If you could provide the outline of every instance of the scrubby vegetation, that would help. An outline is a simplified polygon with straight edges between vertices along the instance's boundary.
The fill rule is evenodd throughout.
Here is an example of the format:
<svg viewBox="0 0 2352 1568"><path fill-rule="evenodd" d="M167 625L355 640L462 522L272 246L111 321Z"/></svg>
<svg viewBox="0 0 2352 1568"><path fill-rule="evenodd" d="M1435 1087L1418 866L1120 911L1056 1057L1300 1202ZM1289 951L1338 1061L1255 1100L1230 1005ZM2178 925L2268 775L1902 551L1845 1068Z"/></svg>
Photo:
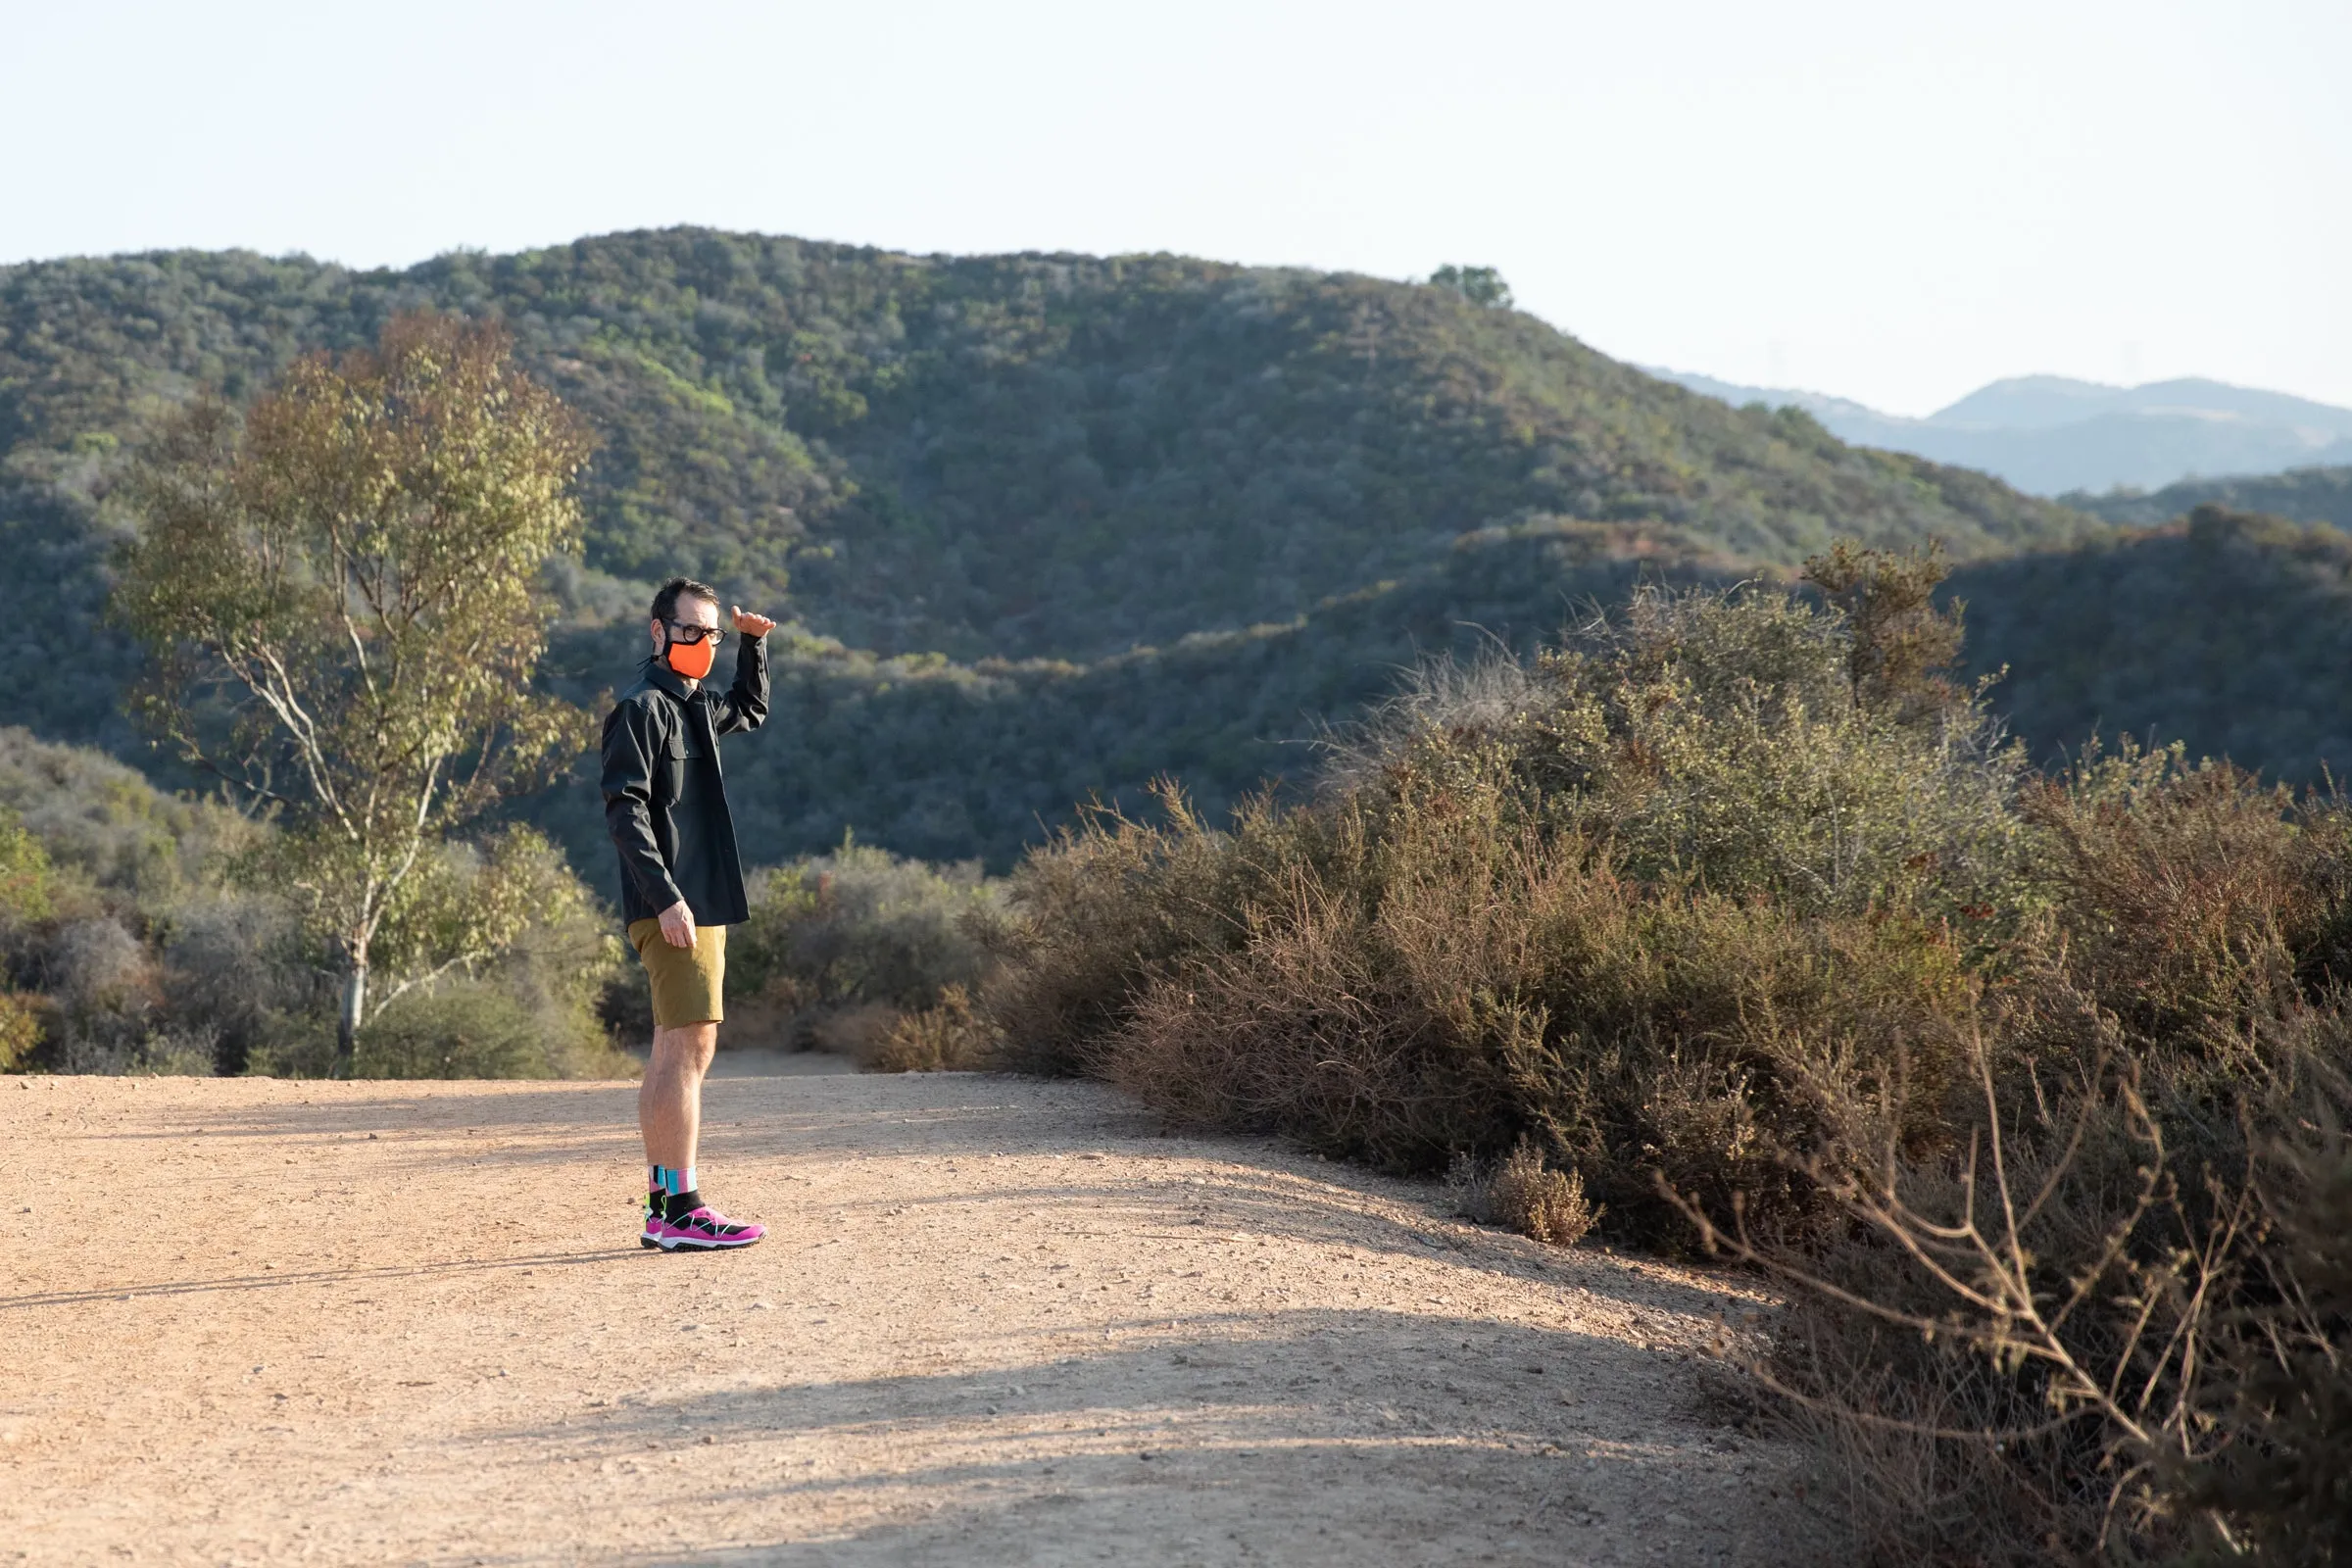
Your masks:
<svg viewBox="0 0 2352 1568"><path fill-rule="evenodd" d="M1457 533L1534 513L1682 525L1740 556L1791 563L1828 542L1830 517L1875 542L1915 542L1934 532L1975 550L2080 532L2080 517L1976 475L1838 444L1805 417L1735 411L1607 360L1504 303L1499 278L1454 269L1427 285L1153 256L913 257L787 238L677 229L612 235L513 256L451 255L397 273L208 252L37 263L0 269L0 438L10 474L79 504L151 405L208 383L242 399L308 352L366 346L395 314L423 307L507 322L527 369L594 420L606 442L586 487L589 567L626 579L690 569L735 594L796 594L812 629L878 652L1083 659L1289 616L1439 557Z"/></svg>
<svg viewBox="0 0 2352 1568"><path fill-rule="evenodd" d="M2301 523L2322 523L2352 530L2352 466L2303 467L2283 472L2183 480L2153 491L2118 490L2101 496L2076 492L2061 498L2066 504L2123 525L2155 528L2177 520L2205 506L2271 515Z"/></svg>
<svg viewBox="0 0 2352 1568"><path fill-rule="evenodd" d="M2352 809L2265 787L2231 766L2124 745L2044 776L2003 736L1983 690L1947 673L1959 620L1933 598L1937 563L1843 550L1811 564L1808 589L1649 590L1537 656L1434 665L1360 727L1335 735L1313 799L1250 802L1214 831L1171 789L1154 814L1100 810L1027 858L1012 881L1011 959L983 1002L1017 1065L1108 1077L1183 1123L1293 1133L1322 1151L1453 1177L1466 1205L1538 1234L1732 1251L1786 1281L1793 1305L1767 1344L1741 1350L1786 1416L1816 1436L1868 1556L1890 1562L2155 1561L2184 1551L2260 1550L2269 1561L2329 1562L2352 1507L2340 1476L2352 1437L2340 1233L2347 1100L2344 894L2352 879Z"/></svg>
<svg viewBox="0 0 2352 1568"><path fill-rule="evenodd" d="M751 920L729 932L729 1043L833 1050L875 1071L937 1070L979 1066L988 1041L969 1004L971 995L994 970L1003 918L1003 883L984 877L976 863L937 866L845 840L839 850L756 873L750 880ZM605 1015L624 1039L651 1034L650 1003L640 974L616 975L606 991Z"/></svg>
<svg viewBox="0 0 2352 1568"><path fill-rule="evenodd" d="M278 830L215 803L166 796L125 765L89 751L39 742L21 729L0 730L0 1069L115 1072L323 1074L333 1065L336 1020L333 955L308 905L280 874ZM527 830L507 830L482 843L452 845L422 870L384 975L400 993L360 1041L356 1071L372 1076L562 1076L634 1073L596 1024L591 1004L619 955L588 894L554 848ZM512 916L510 940L481 952L469 940L485 900Z"/></svg>
<svg viewBox="0 0 2352 1568"><path fill-rule="evenodd" d="M2310 785L2352 770L2352 538L2325 523L2300 524L2207 504L2159 527L2070 550L1969 564L1956 571L1954 587L1972 604L1972 667L1983 673L2008 668L1998 690L2001 709L2042 762L2058 760L2097 732L2182 741L2192 756L2223 757L2278 779Z"/></svg>

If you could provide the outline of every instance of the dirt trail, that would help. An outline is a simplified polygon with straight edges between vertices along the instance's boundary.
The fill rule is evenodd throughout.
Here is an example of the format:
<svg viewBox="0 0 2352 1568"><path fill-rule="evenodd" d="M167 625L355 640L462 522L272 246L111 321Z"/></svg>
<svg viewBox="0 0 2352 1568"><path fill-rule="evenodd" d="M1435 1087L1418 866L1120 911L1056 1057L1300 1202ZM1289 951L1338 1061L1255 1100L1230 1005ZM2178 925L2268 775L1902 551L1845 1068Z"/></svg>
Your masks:
<svg viewBox="0 0 2352 1568"><path fill-rule="evenodd" d="M632 1085L0 1079L0 1185L11 1247L0 1305L11 1368L0 1397L0 1562L186 1562L1152 1564L1777 1563L1797 1557L1817 1523L1788 1498L1788 1454L1706 1424L1684 1354L1719 1310L1747 1305L1739 1283L1591 1251L1562 1254L1440 1217L1430 1192L1247 1140L1166 1139L1116 1097L1090 1086L949 1075L738 1078L710 1085L702 1170L716 1200L774 1228L767 1245L726 1256L662 1256L637 1248Z"/></svg>

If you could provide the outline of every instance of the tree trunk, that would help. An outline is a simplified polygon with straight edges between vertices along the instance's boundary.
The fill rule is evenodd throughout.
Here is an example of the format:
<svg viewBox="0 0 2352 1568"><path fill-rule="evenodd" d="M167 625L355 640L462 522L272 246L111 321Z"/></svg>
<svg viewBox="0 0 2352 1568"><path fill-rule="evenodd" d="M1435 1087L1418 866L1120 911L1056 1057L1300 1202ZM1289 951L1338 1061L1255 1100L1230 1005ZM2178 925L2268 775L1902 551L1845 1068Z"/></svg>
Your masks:
<svg viewBox="0 0 2352 1568"><path fill-rule="evenodd" d="M336 1058L336 1076L349 1077L353 1070L356 1054L356 1035L364 1019L368 965L362 959L352 963L345 977L339 1005Z"/></svg>

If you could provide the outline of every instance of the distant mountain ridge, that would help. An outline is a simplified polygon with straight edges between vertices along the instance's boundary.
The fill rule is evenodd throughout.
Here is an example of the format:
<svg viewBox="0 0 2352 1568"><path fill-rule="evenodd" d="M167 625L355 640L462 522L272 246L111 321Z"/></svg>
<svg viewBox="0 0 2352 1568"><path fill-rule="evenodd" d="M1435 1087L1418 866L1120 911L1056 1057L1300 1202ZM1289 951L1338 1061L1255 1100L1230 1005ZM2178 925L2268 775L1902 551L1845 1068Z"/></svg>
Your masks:
<svg viewBox="0 0 2352 1568"><path fill-rule="evenodd" d="M1808 391L1746 386L1697 374L1652 368L1652 373L1740 407L1748 403L1803 409L1843 441L1984 470L2034 494L2100 493L2120 488L2152 489L2195 476L2269 474L2310 466L2352 464L2352 410L2198 377L2118 387L2045 374L1993 382L1922 419L1891 416L1845 399Z"/></svg>

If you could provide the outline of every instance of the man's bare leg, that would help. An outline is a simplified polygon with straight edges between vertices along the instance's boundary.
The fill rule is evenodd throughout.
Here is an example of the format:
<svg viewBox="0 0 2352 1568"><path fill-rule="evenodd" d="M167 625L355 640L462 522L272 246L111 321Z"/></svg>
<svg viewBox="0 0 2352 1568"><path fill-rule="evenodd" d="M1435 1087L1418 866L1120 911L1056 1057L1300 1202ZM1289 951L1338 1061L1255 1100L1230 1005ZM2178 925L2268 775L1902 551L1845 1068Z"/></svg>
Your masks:
<svg viewBox="0 0 2352 1568"><path fill-rule="evenodd" d="M666 1250L708 1250L746 1247L757 1243L766 1234L763 1225L731 1221L703 1201L694 1189L702 1085L715 1050L717 1024L707 1022L657 1030L653 1053L640 1085L639 1117L651 1176L662 1192L650 1193L642 1245Z"/></svg>
<svg viewBox="0 0 2352 1568"><path fill-rule="evenodd" d="M638 1110L648 1164L689 1171L696 1165L702 1084L713 1057L718 1025L713 1021L656 1029L652 1054L641 1081Z"/></svg>

